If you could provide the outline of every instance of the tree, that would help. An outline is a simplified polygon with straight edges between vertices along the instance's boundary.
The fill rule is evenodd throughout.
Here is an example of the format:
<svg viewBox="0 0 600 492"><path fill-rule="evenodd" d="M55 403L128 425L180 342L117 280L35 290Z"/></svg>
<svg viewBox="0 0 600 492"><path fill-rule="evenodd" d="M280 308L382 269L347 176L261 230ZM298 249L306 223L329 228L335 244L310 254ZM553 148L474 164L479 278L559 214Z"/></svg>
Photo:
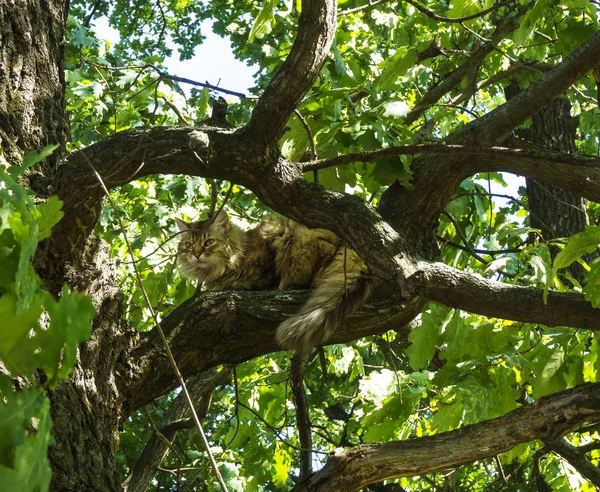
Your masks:
<svg viewBox="0 0 600 492"><path fill-rule="evenodd" d="M218 489L211 458L231 490L302 490L487 489L525 489L598 485L598 307L600 263L586 256L600 243L600 231L593 225L563 241L524 217L535 205L524 196L511 198L510 206L495 207L485 181L504 184L502 172L516 173L585 198L590 222L597 222L599 163L597 71L600 36L595 1L546 1L459 2L451 6L415 2L306 0L299 2L152 2L30 0L17 4L0 0L3 35L0 87L0 256L1 361L0 478L15 489L106 490L160 488ZM329 228L362 256L378 284L369 301L336 332L329 344L306 361L291 360L274 342L274 328L307 298L307 292L199 292L174 270L175 217L213 210L222 204L249 221L267 212L267 207L311 227ZM171 36L185 59L203 39L198 26L203 19L214 19L214 31L230 36L236 56L259 64L256 96L227 107L217 96L221 89L205 84L187 102L179 92L179 81L161 66ZM579 119L577 148L546 149L515 136L558 98L568 98ZM89 26L100 15L108 15L123 38L114 48L95 38ZM185 379L213 452L207 453L188 413L178 375ZM504 89L514 78L522 91L505 101ZM580 260L586 277L578 278L565 269ZM312 473L317 459L325 466Z"/></svg>

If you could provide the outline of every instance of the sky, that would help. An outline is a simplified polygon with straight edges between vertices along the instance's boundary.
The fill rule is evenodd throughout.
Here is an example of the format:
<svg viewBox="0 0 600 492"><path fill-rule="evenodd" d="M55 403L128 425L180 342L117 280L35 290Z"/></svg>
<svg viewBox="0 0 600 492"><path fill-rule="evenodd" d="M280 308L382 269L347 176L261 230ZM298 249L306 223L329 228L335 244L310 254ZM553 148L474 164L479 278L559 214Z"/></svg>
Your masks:
<svg viewBox="0 0 600 492"><path fill-rule="evenodd" d="M191 79L200 82L206 82L233 91L245 93L254 85L253 76L257 68L250 67L240 60L236 60L231 50L229 40L214 34L212 30L212 24L206 20L202 25L201 30L206 39L203 44L196 48L195 55L191 60L180 61L174 45L170 46L174 54L164 62L169 74ZM94 21L94 29L98 37L116 43L119 39L118 31L110 27L105 16ZM188 96L192 87L188 84L179 84Z"/></svg>

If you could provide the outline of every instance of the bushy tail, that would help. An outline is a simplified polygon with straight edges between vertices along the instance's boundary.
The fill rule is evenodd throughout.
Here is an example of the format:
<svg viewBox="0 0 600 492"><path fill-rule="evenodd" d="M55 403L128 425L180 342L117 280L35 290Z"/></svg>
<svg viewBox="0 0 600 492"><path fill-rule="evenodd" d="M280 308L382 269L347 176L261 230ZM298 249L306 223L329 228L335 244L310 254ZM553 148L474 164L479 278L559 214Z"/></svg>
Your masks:
<svg viewBox="0 0 600 492"><path fill-rule="evenodd" d="M295 350L306 353L312 348L326 342L341 323L343 319L357 309L364 301L370 292L371 282L367 277L368 269L353 250L348 249L346 256L343 251L338 253L332 262L318 277L310 297L300 311L282 323L277 329L276 338L282 348Z"/></svg>

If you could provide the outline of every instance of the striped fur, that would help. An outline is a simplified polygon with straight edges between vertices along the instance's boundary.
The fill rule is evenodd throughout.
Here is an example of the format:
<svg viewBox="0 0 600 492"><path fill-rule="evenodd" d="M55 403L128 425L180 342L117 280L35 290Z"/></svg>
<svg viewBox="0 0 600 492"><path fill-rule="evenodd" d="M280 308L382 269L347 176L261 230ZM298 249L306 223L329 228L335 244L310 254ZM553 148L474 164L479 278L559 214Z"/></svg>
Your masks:
<svg viewBox="0 0 600 492"><path fill-rule="evenodd" d="M366 298L370 289L367 267L353 250L346 248L341 240L334 234L324 229L309 229L302 225L280 216L267 216L252 230L244 231L232 223L225 212L220 212L214 219L193 223L176 220L183 235L179 245L179 266L182 274L204 282L208 290L261 290L276 289L283 290L313 288L311 295L300 311L282 323L277 330L276 339L282 348L307 352L313 347L326 342L345 317L355 310Z"/></svg>

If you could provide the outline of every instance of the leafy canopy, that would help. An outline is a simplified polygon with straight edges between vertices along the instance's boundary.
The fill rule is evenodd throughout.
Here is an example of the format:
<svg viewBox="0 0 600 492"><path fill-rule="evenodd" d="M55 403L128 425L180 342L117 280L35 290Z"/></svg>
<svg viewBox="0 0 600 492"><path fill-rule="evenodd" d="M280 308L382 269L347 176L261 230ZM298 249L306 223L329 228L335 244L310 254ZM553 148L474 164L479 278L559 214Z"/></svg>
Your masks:
<svg viewBox="0 0 600 492"><path fill-rule="evenodd" d="M436 20L406 2L386 1L370 7L358 0L340 0L335 44L319 78L298 109L309 124L319 158L406 144L436 141L503 102L505 85L513 78L525 87L587 39L599 27L595 3L587 0L540 0L532 5L520 0L461 23ZM407 342L392 332L341 346L326 346L323 366L315 358L306 369L306 382L314 435L314 460L317 467L336 447L430 435L499 416L539 397L599 378L598 339L595 333L490 319L431 303L425 308ZM187 99L177 83L161 75L172 42L187 60L202 41L203 20L211 20L214 32L229 38L236 57L259 67L253 92L259 95L291 49L301 3L293 0L256 2L245 0L140 2L72 0L69 20L66 67L73 150L126 129L143 125L196 124L207 118L216 93L197 89ZM37 245L61 216L56 198L36 207L16 181L18 170L6 170L1 173L0 204L0 314L10 317L13 331L2 334L0 357L12 373L29 377L38 368L45 370L50 388L66 375L74 360L74 343L89 336L90 301L65 291L58 304L42 291L29 263ZM503 175L488 172L463 182L441 218L437 233L444 263L506 282L563 290L582 290L593 305L600 305L599 261L589 266L585 288L558 275L559 271L595 248L600 241L597 225L570 239L553 261L549 244L528 226L525 191L508 188ZM230 490L288 490L298 469L298 437L290 390L288 355L276 353L237 366L237 391L230 386L217 389L205 425ZM213 189L222 203L230 184L180 176L156 176L131 183L112 193L132 243L145 287L155 308L163 316L193 293L194 287L173 268L176 237L175 216L193 220L206 215ZM537 473L556 490L593 490L585 480L547 453L533 464L541 443L531 442L492 459L461 467L453 474L399 479L401 486L415 491L452 483L457 489L484 490L501 487L504 475L511 479L505 490L531 490ZM0 474L21 474L24 460L49 444L49 422L45 397L36 388L12 394L6 380L1 379L3 395L12 395L0 419ZM367 164L355 163L319 171L319 181L325 187L358 195L376 206L383 190L396 180L410 189L412 156L401 156ZM151 327L113 210L105 208L97 232L111 244L114 255L123 259L120 275L128 321L142 331ZM579 122L578 151L597 155L600 113L595 102L595 80L587 75L567 92ZM216 490L198 435L179 433L175 446L183 453L169 453L161 467L168 469L188 468L181 476ZM145 417L139 412L128 421L123 432L120 460L123 476L131 470L150 434ZM518 19L476 67L432 103L417 107L431 89L441 86L510 19ZM249 226L269 211L246 189L233 185L228 207L236 221ZM282 152L293 162L311 157L310 138L300 120L293 116L281 141ZM426 3L426 8L445 18L465 17L496 5L491 0ZM96 38L91 26L99 16L106 16L122 37L116 46ZM253 100L230 98L230 122L237 125L248 120ZM177 478L162 471L151 488L175 486ZM175 395L168 395L149 412L158 421ZM488 195L492 183L514 197L501 202ZM43 488L49 477L46 465L30 479ZM599 435L583 432L569 437L574 444L585 443ZM40 419L36 435L25 435L34 415ZM44 308L51 319L47 327L36 323ZM596 205L588 209L593 225L599 220ZM474 257L463 242L483 251ZM598 451L589 455L598 463Z"/></svg>

